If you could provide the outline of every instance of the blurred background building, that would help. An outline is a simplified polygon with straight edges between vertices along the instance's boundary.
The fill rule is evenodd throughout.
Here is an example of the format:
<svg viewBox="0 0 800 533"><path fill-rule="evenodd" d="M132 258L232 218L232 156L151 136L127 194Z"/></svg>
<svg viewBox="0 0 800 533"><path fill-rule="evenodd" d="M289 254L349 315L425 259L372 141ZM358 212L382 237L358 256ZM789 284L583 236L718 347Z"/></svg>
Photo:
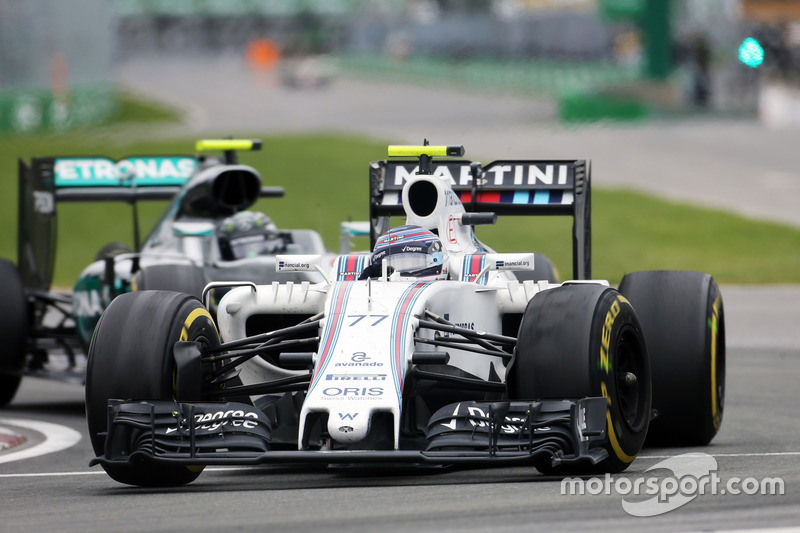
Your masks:
<svg viewBox="0 0 800 533"><path fill-rule="evenodd" d="M114 66L121 62L166 54L193 56L225 55L249 68L279 71L287 86L324 86L334 75L353 75L447 83L557 100L560 119L567 122L607 119L628 120L699 113L758 117L774 125L792 123L800 68L800 0L77 0L0 0L0 130L25 131L65 128L104 121L115 112Z"/></svg>

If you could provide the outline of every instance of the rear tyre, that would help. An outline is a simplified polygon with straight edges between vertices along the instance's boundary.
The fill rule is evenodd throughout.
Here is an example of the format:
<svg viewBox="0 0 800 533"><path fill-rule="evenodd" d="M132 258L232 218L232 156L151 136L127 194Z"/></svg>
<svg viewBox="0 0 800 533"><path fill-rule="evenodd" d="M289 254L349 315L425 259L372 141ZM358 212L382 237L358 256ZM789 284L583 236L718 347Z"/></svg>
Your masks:
<svg viewBox="0 0 800 533"><path fill-rule="evenodd" d="M207 281L204 270L196 265L182 264L176 265L170 264L168 265L155 265L146 267L137 272L132 281L134 291L155 290L165 290L189 294L200 300Z"/></svg>
<svg viewBox="0 0 800 533"><path fill-rule="evenodd" d="M643 335L636 314L628 301L614 289L598 285L567 285L538 293L528 303L519 330L515 364L511 370L509 384L513 398L530 400L576 398L604 396L608 399L606 441L604 446L610 456L595 467L580 468L582 472L619 472L628 467L643 446L648 426L651 399L650 368ZM543 465L538 469L547 474L567 473L574 470Z"/></svg>
<svg viewBox="0 0 800 533"><path fill-rule="evenodd" d="M21 277L15 265L8 260L0 259L0 406L5 406L13 399L20 384L25 362L28 323L27 302L24 288Z"/></svg>
<svg viewBox="0 0 800 533"><path fill-rule="evenodd" d="M95 257L95 261L99 261L103 260L107 258L126 253L132 253L132 249L125 244L120 242L111 242L102 247L98 252Z"/></svg>
<svg viewBox="0 0 800 533"><path fill-rule="evenodd" d="M531 280L536 281L547 281L551 283L558 283L559 281L557 270L550 259L545 255L538 253L534 253L534 271L516 271L514 273L519 281Z"/></svg>
<svg viewBox="0 0 800 533"><path fill-rule="evenodd" d="M197 341L208 346L219 346L219 336L210 315L198 300L186 294L162 291L124 293L113 300L101 317L96 329L89 352L86 381L86 410L91 442L96 455L103 455L107 425L107 405L109 399L143 399L168 400L174 397L174 375L175 367L172 349L178 340ZM134 466L105 466L110 477L122 483L144 486L170 486L186 484L194 480L202 472L202 467L168 466L155 466L151 464L138 464Z"/></svg>
<svg viewBox="0 0 800 533"><path fill-rule="evenodd" d="M725 335L724 312L720 290L710 275L697 272L681 271L645 271L628 274L622 279L619 289L630 301L635 308L644 332L652 364L653 408L658 412L649 429L647 446L696 446L708 444L719 430L723 417L725 382Z"/></svg>

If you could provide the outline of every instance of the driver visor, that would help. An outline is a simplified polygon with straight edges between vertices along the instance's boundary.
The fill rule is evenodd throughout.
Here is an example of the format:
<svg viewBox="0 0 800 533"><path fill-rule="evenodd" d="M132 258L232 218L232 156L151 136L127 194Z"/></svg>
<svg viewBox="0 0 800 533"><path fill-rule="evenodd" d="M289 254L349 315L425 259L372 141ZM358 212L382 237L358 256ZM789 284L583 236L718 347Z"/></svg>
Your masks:
<svg viewBox="0 0 800 533"><path fill-rule="evenodd" d="M427 255L424 254L418 253L405 253L393 254L385 258L384 261L389 266L393 268L395 272L406 273L412 273L424 269L428 267L427 260Z"/></svg>

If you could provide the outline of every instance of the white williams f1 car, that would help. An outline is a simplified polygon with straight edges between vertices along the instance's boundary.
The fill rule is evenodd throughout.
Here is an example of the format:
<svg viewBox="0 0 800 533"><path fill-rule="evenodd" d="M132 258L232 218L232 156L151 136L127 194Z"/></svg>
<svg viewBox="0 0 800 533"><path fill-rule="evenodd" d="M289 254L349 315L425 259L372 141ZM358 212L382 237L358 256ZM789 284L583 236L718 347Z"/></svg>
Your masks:
<svg viewBox="0 0 800 533"><path fill-rule="evenodd" d="M652 271L627 274L618 290L590 277L590 167L587 161L497 161L487 165L443 158L463 156L462 146L425 146L389 148L394 159L372 162L370 173L372 253L340 255L330 270L317 255L277 256L277 272L315 274L319 281L277 282L267 285L235 283L218 304L216 320L210 315L207 288L203 303L181 292L143 291L124 294L113 300L98 322L89 355L86 394L88 424L97 463L119 482L143 486L178 485L195 480L204 465L250 465L274 463L450 465L467 464L515 464L532 466L548 474L618 472L629 466L647 440L658 445L708 444L721 426L724 392L724 315L719 289L709 274L680 271ZM497 215L565 214L574 217L573 280L557 283L547 258L533 253L496 253L475 237L473 225L494 223ZM406 215L406 225L388 228L392 215Z"/></svg>

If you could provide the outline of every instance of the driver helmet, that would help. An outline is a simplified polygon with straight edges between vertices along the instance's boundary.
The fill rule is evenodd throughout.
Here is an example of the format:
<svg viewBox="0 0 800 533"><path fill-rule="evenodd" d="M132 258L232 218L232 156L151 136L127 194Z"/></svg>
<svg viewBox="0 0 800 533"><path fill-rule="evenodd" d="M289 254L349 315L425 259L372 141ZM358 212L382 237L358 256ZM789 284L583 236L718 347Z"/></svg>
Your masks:
<svg viewBox="0 0 800 533"><path fill-rule="evenodd" d="M224 219L219 226L218 232L221 256L225 260L234 260L266 254L281 253L285 248L285 243L273 221L263 213L255 211L242 211Z"/></svg>
<svg viewBox="0 0 800 533"><path fill-rule="evenodd" d="M373 251L371 264L377 269L382 269L382 264L386 263L387 271L392 279L447 279L449 271L448 267L447 254L440 239L432 232L418 226L406 225L391 230L378 238Z"/></svg>

